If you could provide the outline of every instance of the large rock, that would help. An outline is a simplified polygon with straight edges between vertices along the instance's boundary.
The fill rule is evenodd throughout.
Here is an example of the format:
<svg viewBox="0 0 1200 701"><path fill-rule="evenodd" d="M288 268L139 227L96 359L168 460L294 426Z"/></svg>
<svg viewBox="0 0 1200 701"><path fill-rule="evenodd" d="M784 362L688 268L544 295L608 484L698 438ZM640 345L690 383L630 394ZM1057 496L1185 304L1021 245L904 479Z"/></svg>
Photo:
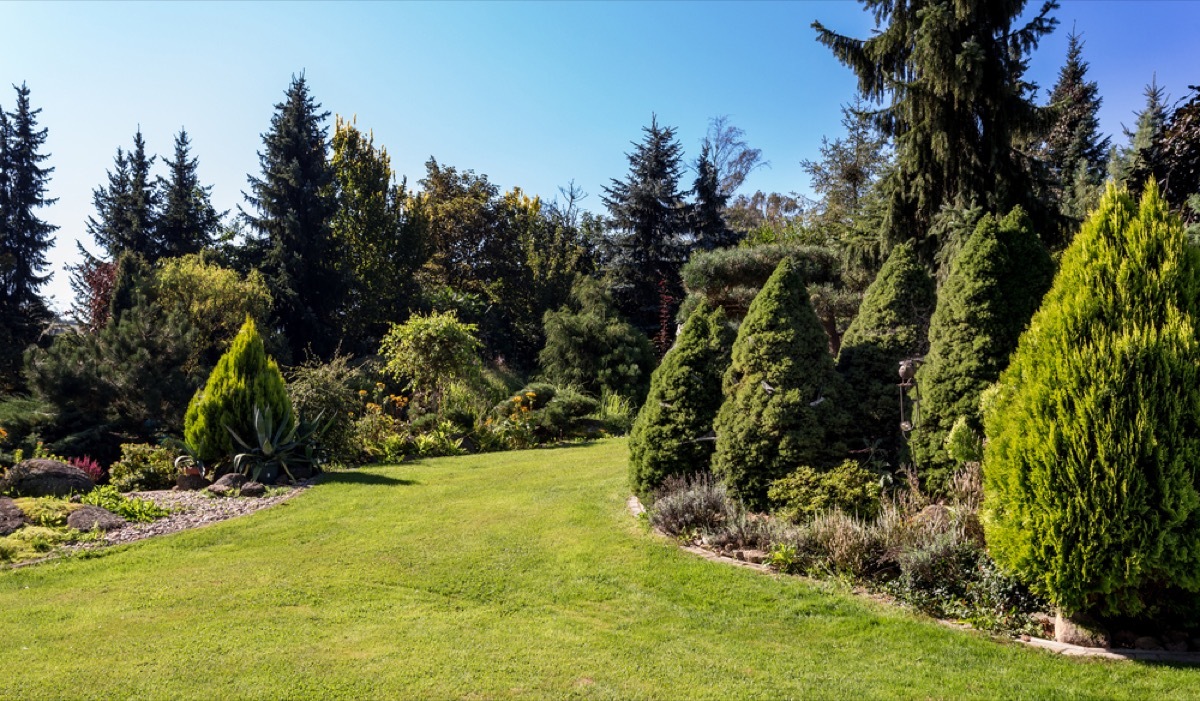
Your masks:
<svg viewBox="0 0 1200 701"><path fill-rule="evenodd" d="M214 482L214 486L219 485L229 487L235 489L239 488L248 481L247 477L245 475L238 473L229 473L220 477Z"/></svg>
<svg viewBox="0 0 1200 701"><path fill-rule="evenodd" d="M179 474L176 479L177 489L185 491L196 491L201 490L209 486L209 482L203 476L196 474Z"/></svg>
<svg viewBox="0 0 1200 701"><path fill-rule="evenodd" d="M45 459L30 459L18 463L8 470L6 477L0 484L0 491L8 491L18 496L38 497L43 496L65 497L75 492L83 493L93 489L94 484L90 477L80 468L53 460Z"/></svg>
<svg viewBox="0 0 1200 701"><path fill-rule="evenodd" d="M5 497L0 497L0 537L8 535L25 525L25 517L20 508L16 506L12 499Z"/></svg>
<svg viewBox="0 0 1200 701"><path fill-rule="evenodd" d="M242 485L240 489L240 496L245 497L261 497L265 495L266 491L266 486L258 482L250 481Z"/></svg>
<svg viewBox="0 0 1200 701"><path fill-rule="evenodd" d="M67 521L67 526L80 531L90 531L96 529L106 532L120 528L126 524L125 519L102 507L90 505L85 505L69 514Z"/></svg>

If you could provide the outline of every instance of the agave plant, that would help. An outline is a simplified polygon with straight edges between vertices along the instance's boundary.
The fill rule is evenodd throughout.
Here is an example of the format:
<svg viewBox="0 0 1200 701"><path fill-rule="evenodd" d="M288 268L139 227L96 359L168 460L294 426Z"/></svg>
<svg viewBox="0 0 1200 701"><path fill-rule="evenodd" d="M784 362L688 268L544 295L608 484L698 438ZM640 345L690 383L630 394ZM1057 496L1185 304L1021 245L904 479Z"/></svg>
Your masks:
<svg viewBox="0 0 1200 701"><path fill-rule="evenodd" d="M245 451L234 456L233 469L256 481L272 481L283 471L290 479L295 480L291 467L308 466L314 469L318 468L320 460L316 452L316 444L333 421L322 422L323 412L312 422L282 422L277 424L270 410L256 405L253 412L253 418L255 430L254 443L247 442L231 428L226 426L233 439Z"/></svg>

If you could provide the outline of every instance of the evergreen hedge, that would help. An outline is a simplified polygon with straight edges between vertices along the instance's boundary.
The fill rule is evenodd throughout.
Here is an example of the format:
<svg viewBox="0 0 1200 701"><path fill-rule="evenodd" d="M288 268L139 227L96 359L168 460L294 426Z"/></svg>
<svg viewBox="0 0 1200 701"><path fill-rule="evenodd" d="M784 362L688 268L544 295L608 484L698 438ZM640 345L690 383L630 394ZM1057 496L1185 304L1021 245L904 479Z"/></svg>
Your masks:
<svg viewBox="0 0 1200 701"><path fill-rule="evenodd" d="M1197 304L1200 297L1200 252L1186 245L1183 227L1151 183L1139 204L1112 184L1065 254L1052 290L1030 325L986 410L985 493L983 520L991 553L1001 567L1016 574L1068 614L1136 615L1148 613L1170 591L1200 592L1200 504L1196 468L1200 461L1200 348L1197 337Z"/></svg>
<svg viewBox="0 0 1200 701"><path fill-rule="evenodd" d="M963 416L971 430L982 433L979 405L980 393L998 378L1053 277L1053 263L1022 209L1018 208L1001 218L986 214L951 263L950 271L939 292L936 307L930 322L929 351L917 375L921 401L918 427L910 439L914 457L924 484L934 492L941 490L956 465L944 446L952 426Z"/></svg>
<svg viewBox="0 0 1200 701"><path fill-rule="evenodd" d="M734 333L721 308L702 302L688 318L675 343L652 375L649 393L636 418L630 436L630 481L634 492L644 497L651 495L669 476L708 471L715 442L703 438L712 430L713 422L722 403L722 376L729 365Z"/></svg>
<svg viewBox="0 0 1200 701"><path fill-rule="evenodd" d="M751 304L733 345L731 363L723 381L724 402L715 421L717 442L712 468L751 509L766 509L769 484L802 466L824 469L837 464L845 457L844 433L848 427L845 390L828 350L828 338L811 306L802 275L790 259L783 260Z"/></svg>
<svg viewBox="0 0 1200 701"><path fill-rule="evenodd" d="M243 440L252 441L255 434L253 414L255 405L270 411L277 426L294 422L293 410L280 369L274 360L267 356L262 339L252 319L247 318L227 352L220 358L203 388L194 395L185 415L184 435L187 443L202 461L212 462L231 457L235 451L229 430L236 432Z"/></svg>
<svg viewBox="0 0 1200 701"><path fill-rule="evenodd" d="M838 370L846 380L853 399L850 409L855 423L854 432L867 446L873 446L895 461L900 445L900 379L898 373L900 361L920 354L923 349L927 324L935 303L934 284L909 242L894 247L875 279L868 288L858 313L843 337L837 364Z"/></svg>

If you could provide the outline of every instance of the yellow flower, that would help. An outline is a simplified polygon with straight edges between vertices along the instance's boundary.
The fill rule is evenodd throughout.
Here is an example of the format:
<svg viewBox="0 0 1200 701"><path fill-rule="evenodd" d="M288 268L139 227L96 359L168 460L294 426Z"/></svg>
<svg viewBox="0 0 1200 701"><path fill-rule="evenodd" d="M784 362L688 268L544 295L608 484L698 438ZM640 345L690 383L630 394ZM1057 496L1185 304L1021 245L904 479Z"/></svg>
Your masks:
<svg viewBox="0 0 1200 701"><path fill-rule="evenodd" d="M380 382L376 383L376 388L378 389L382 389L385 387L384 383Z"/></svg>
<svg viewBox="0 0 1200 701"><path fill-rule="evenodd" d="M359 390L358 394L359 394L360 397L364 397L368 394L367 390Z"/></svg>
<svg viewBox="0 0 1200 701"><path fill-rule="evenodd" d="M532 399L532 398L536 398L536 393L532 391L530 391L525 393L525 396Z"/></svg>
<svg viewBox="0 0 1200 701"><path fill-rule="evenodd" d="M515 396L511 398L511 401L515 403L520 403L523 399L519 396Z"/></svg>

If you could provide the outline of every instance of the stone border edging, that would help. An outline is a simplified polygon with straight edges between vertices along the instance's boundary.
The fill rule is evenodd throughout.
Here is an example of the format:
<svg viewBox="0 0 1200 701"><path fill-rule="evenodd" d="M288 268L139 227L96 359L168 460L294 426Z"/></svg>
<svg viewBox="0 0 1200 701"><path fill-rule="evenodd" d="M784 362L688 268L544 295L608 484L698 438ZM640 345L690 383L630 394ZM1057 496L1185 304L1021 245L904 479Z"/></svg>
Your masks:
<svg viewBox="0 0 1200 701"><path fill-rule="evenodd" d="M1086 647L1024 635L1014 638L1006 638L1025 645L1069 657L1089 657L1116 660L1167 662L1200 665L1200 652L1181 652L1162 650ZM678 545L680 549L708 560L750 569L769 574L778 574L766 564L757 564L718 554L708 549L693 545ZM631 495L626 502L627 509L636 518L647 511L636 495ZM935 619L943 625L962 630L974 630L971 626L954 621ZM669 538L669 534L657 529L652 529L657 533Z"/></svg>

